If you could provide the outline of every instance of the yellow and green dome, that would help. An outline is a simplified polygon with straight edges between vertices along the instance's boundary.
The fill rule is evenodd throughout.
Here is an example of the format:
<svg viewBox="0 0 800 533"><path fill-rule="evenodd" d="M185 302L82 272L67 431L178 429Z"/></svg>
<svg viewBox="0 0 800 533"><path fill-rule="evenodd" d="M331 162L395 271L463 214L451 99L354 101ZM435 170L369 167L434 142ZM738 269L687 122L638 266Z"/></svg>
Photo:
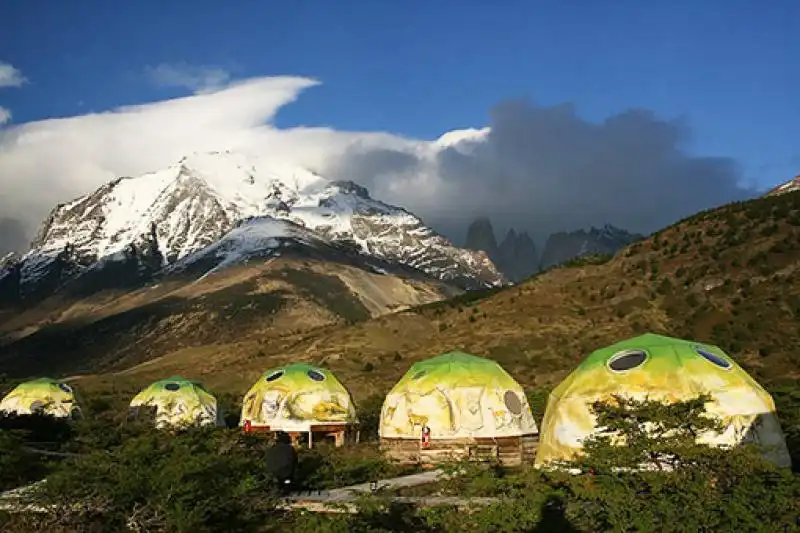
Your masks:
<svg viewBox="0 0 800 533"><path fill-rule="evenodd" d="M554 461L570 460L580 453L582 441L595 431L595 419L590 410L594 401L609 401L615 394L635 398L672 402L689 400L703 394L709 394L712 400L706 405L708 413L722 420L726 427L722 433L705 435L699 441L717 445L733 445L752 440L764 446L766 455L782 466L789 466L790 460L772 397L721 349L716 346L651 334L645 334L593 352L550 394L542 426L536 465Z"/></svg>
<svg viewBox="0 0 800 533"><path fill-rule="evenodd" d="M456 351L437 356L414 364L387 395L382 408L379 431L381 438L397 438L420 439L423 425L429 427L431 438L497 437L535 434L537 430L524 390L500 365L492 360Z"/></svg>
<svg viewBox="0 0 800 533"><path fill-rule="evenodd" d="M78 416L80 412L73 389L68 385L62 382L48 378L41 378L22 383L5 396L0 403L0 411L10 414L26 415L38 412L60 418L72 418Z"/></svg>
<svg viewBox="0 0 800 533"><path fill-rule="evenodd" d="M308 431L312 425L327 424L349 424L357 422L355 408L350 394L338 379L329 371L319 367L297 363L272 369L264 373L245 395L241 414L240 425L269 426L270 430L295 431Z"/></svg>
<svg viewBox="0 0 800 533"><path fill-rule="evenodd" d="M133 398L130 404L130 408L151 407L156 409L155 422L157 428L188 426L195 424L200 425L222 425L216 398L207 391L200 383L177 376L169 378L152 383Z"/></svg>

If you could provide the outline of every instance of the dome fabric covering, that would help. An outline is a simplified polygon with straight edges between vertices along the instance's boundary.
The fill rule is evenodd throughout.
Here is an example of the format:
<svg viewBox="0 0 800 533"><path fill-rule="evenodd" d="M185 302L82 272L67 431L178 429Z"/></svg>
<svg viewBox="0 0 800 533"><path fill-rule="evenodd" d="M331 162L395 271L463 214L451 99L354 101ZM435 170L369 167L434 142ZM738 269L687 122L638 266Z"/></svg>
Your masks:
<svg viewBox="0 0 800 533"><path fill-rule="evenodd" d="M645 334L593 352L550 394L542 424L536 464L570 460L580 453L582 441L595 431L595 418L590 408L594 402L611 400L614 394L642 400L646 398L670 403L689 400L706 393L712 398L706 406L707 413L720 419L726 427L721 433L707 433L697 440L713 445L730 446L746 442L755 442L764 447L765 456L781 466L790 466L791 462L780 425L777 418L773 398L719 347L652 334Z"/></svg>
<svg viewBox="0 0 800 533"><path fill-rule="evenodd" d="M517 436L537 433L537 429L524 390L500 365L491 360L461 352L450 352L414 364L387 395L382 408L379 432L381 438L395 438L420 439L423 425L429 427L431 439L442 438L448 439Z"/></svg>
<svg viewBox="0 0 800 533"><path fill-rule="evenodd" d="M316 425L355 424L357 420L354 404L349 393L339 380L328 370L314 366L298 363L272 369L264 373L246 394L243 402L240 425L244 426L248 421L251 426L269 426L271 431L306 432Z"/></svg>
<svg viewBox="0 0 800 533"><path fill-rule="evenodd" d="M174 376L151 384L134 397L130 404L130 408L147 407L156 407L156 428L188 426L195 424L202 425L222 425L216 398L208 392L200 383L177 376Z"/></svg>
<svg viewBox="0 0 800 533"><path fill-rule="evenodd" d="M38 412L59 418L71 418L80 414L80 409L77 403L73 389L67 384L48 378L42 378L21 383L0 401L0 411L8 414L27 415Z"/></svg>

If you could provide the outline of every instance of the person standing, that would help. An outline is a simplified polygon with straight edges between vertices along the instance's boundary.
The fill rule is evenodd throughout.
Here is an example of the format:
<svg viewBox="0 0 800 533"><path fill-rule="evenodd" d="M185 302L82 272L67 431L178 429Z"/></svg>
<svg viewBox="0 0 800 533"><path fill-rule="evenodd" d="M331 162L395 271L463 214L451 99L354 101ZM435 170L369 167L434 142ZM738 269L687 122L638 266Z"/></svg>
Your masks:
<svg viewBox="0 0 800 533"><path fill-rule="evenodd" d="M292 445L289 435L282 431L278 431L276 435L275 443L267 450L265 458L267 471L275 478L279 485L280 492L289 492L294 478L298 460L296 451Z"/></svg>

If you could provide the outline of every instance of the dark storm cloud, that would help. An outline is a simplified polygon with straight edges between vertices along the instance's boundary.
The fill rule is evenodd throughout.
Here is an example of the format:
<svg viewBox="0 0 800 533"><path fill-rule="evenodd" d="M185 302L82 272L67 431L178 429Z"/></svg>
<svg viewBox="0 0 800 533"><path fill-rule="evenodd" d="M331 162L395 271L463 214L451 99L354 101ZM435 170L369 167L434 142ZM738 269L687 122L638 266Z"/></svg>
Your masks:
<svg viewBox="0 0 800 533"><path fill-rule="evenodd" d="M510 227L527 230L541 237L551 232L611 223L631 231L650 232L697 211L752 196L754 191L740 187L737 166L732 159L692 156L685 151L689 133L687 125L679 121L666 121L645 110L630 110L613 116L600 123L590 123L579 116L571 104L543 108L520 101L509 101L496 106L491 112L491 131L486 140L467 150L460 146L443 149L435 156L436 187L404 187L395 180L414 180L408 169L419 169L423 163L412 164L398 152L373 155L368 153L348 154L338 165L339 170L345 169L387 199L403 204L452 237L461 237L467 224L476 216L489 216L499 229ZM438 198L432 202L426 195L435 192Z"/></svg>
<svg viewBox="0 0 800 533"><path fill-rule="evenodd" d="M26 228L20 221L12 218L4 217L0 216L0 258L10 252L22 252L26 251L29 244Z"/></svg>
<svg viewBox="0 0 800 533"><path fill-rule="evenodd" d="M410 175L419 169L421 163L415 155L405 152L391 149L379 148L369 148L356 144L348 149L341 158L336 158L332 161L331 166L325 170L326 175L332 176L336 179L347 179L368 186L376 184L374 180L394 175Z"/></svg>

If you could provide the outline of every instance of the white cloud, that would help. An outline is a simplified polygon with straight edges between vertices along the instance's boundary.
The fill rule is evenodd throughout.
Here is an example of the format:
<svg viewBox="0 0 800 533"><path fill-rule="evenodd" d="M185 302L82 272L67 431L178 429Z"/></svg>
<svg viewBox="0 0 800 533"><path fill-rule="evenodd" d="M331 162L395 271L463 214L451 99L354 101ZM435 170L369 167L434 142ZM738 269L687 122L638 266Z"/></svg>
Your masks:
<svg viewBox="0 0 800 533"><path fill-rule="evenodd" d="M295 99L301 91L317 84L315 80L297 77L267 77L247 80L232 84L219 91L67 118L51 119L15 125L0 130L0 214L24 221L27 233L32 234L47 214L55 205L91 191L114 177L136 175L168 166L192 151L235 150L294 161L312 168L324 168L334 153L341 153L355 140L371 145L393 137L382 134L341 133L325 128L300 128L279 131L269 124L278 109Z"/></svg>
<svg viewBox="0 0 800 533"><path fill-rule="evenodd" d="M19 87L26 83L27 80L20 71L10 64L5 62L0 62L0 87Z"/></svg>
<svg viewBox="0 0 800 533"><path fill-rule="evenodd" d="M1 126L5 124L11 120L12 116L12 114L10 110L1 106L0 107L0 126Z"/></svg>
<svg viewBox="0 0 800 533"><path fill-rule="evenodd" d="M154 67L150 66L145 67L145 74L152 84L162 87L178 87L187 88L197 93L203 93L212 91L222 88L230 79L230 73L226 70L219 67L209 66L196 66L185 63L171 64L163 63Z"/></svg>
<svg viewBox="0 0 800 533"><path fill-rule="evenodd" d="M488 215L502 228L510 225L537 233L611 223L636 231L651 230L703 208L748 195L737 186L738 173L730 160L692 158L680 148L684 138L683 127L645 112L619 113L596 125L577 116L571 106L539 107L522 103L503 104L493 111L490 131L469 150L433 142L374 132L346 132L316 127L276 129L271 122L279 108L295 100L303 90L318 85L315 80L298 77L261 77L234 83L219 89L185 97L78 116L13 125L0 130L0 215L22 222L30 237L53 206L91 191L117 176L132 176L166 167L192 151L236 150L296 164L336 179L351 179L367 186L375 198L406 207L452 237L461 237L473 216Z"/></svg>

